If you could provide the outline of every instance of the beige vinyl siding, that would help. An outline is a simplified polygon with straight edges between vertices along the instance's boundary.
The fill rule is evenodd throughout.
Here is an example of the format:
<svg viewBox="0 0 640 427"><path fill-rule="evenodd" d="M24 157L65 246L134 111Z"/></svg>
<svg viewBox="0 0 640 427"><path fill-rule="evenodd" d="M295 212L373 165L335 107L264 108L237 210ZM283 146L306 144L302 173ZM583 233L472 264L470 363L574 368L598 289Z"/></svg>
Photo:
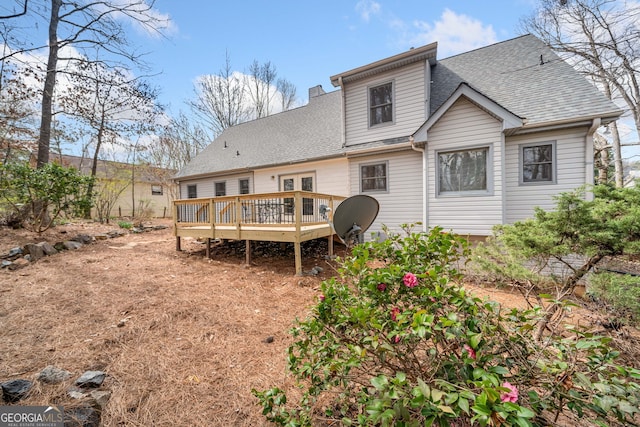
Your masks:
<svg viewBox="0 0 640 427"><path fill-rule="evenodd" d="M502 123L482 110L465 98L460 98L428 132L428 181L429 185L428 220L429 227L440 226L447 230L466 235L489 235L493 226L502 223L503 218L502 187ZM438 165L437 153L468 149L482 148L489 147L489 158L490 170L487 175L487 186L490 191L488 195L466 195L462 193L453 195L437 195L438 185L436 172Z"/></svg>
<svg viewBox="0 0 640 427"><path fill-rule="evenodd" d="M347 182L349 182L347 161L345 158L290 165L273 168L259 169L254 172L254 187L256 193L274 192L279 191L279 177L283 175L307 173L315 173L315 180L314 184L316 192L335 195L348 196L349 187Z"/></svg>
<svg viewBox="0 0 640 427"><path fill-rule="evenodd" d="M371 233L380 232L383 224L393 231L400 231L400 224L410 224L422 221L423 206L422 171L422 153L410 150L384 155L377 155L351 158L349 167L351 179L351 195L364 194L374 197L380 204L379 214L369 230L365 234L365 240L370 240ZM387 191L361 192L360 187L360 166L366 164L373 164L387 162ZM417 232L422 228L417 227Z"/></svg>
<svg viewBox="0 0 640 427"><path fill-rule="evenodd" d="M404 68L346 85L345 90L346 141L348 145L355 145L368 142L410 135L425 121L425 63L421 62L404 67ZM368 91L370 87L386 83L393 81L393 99L394 121L369 128L369 116Z"/></svg>
<svg viewBox="0 0 640 427"><path fill-rule="evenodd" d="M577 128L568 130L513 137L506 140L506 222L510 223L532 217L534 212L534 207L538 206L548 211L555 207L553 196L566 191L570 191L584 185L586 178L585 154L587 128ZM520 166L519 149L520 145L524 144L550 142L555 140L556 156L556 184L521 185L519 173Z"/></svg>
<svg viewBox="0 0 640 427"><path fill-rule="evenodd" d="M245 173L241 174L237 174L202 178L185 181L180 181L180 198L188 198L188 186L193 185L197 185L197 197L202 198L215 197L215 183L220 182L226 182L226 195L235 195L239 194L239 179L249 179L249 183L250 193L254 192L252 189L254 185L253 178L251 173Z"/></svg>

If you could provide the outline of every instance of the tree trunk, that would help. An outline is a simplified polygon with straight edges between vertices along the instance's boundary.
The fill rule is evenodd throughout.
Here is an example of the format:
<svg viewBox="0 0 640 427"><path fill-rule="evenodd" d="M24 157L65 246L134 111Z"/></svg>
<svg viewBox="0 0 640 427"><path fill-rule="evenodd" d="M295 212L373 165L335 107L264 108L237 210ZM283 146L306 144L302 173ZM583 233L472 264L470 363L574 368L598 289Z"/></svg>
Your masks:
<svg viewBox="0 0 640 427"><path fill-rule="evenodd" d="M59 47L57 33L59 18L59 13L62 0L51 0L51 16L49 24L49 51L45 82L42 98L40 131L38 143L37 168L40 168L49 162L50 141L51 137L52 111L53 98L56 78L57 69L58 51Z"/></svg>

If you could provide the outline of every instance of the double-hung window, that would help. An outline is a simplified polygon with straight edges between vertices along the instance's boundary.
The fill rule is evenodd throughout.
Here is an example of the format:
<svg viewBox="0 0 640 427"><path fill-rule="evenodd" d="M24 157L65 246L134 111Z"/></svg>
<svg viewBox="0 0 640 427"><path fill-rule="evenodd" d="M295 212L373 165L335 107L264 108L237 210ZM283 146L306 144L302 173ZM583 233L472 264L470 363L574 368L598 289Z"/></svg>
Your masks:
<svg viewBox="0 0 640 427"><path fill-rule="evenodd" d="M224 182L215 182L215 196L217 197L226 196L226 182L222 181Z"/></svg>
<svg viewBox="0 0 640 427"><path fill-rule="evenodd" d="M386 123L393 122L393 85L392 81L387 83L369 88L369 123L370 127Z"/></svg>
<svg viewBox="0 0 640 427"><path fill-rule="evenodd" d="M188 185L187 188L187 197L191 199L192 198L197 198L197 185Z"/></svg>
<svg viewBox="0 0 640 427"><path fill-rule="evenodd" d="M489 147L480 147L471 149L437 153L438 171L438 194L442 195L451 194L485 194L489 193L488 178L490 152Z"/></svg>
<svg viewBox="0 0 640 427"><path fill-rule="evenodd" d="M555 142L544 142L544 143L520 145L521 184L528 184L555 183Z"/></svg>
<svg viewBox="0 0 640 427"><path fill-rule="evenodd" d="M382 163L361 165L360 168L361 192L366 192L387 191L387 182L388 178L387 174L388 172L387 161Z"/></svg>

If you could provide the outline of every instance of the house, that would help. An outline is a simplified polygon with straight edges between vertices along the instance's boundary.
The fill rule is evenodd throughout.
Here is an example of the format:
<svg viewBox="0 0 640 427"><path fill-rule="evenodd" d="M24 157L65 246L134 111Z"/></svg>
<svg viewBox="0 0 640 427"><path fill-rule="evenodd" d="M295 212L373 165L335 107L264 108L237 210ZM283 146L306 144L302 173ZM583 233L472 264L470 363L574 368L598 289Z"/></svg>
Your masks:
<svg viewBox="0 0 640 427"><path fill-rule="evenodd" d="M176 190L175 185L170 178L176 171L141 164L137 165L114 161L98 160L96 171L97 183L96 189L98 194L96 204L92 211L92 216L96 217L101 214L107 217L130 217L135 216L136 218L167 217L171 215L171 206ZM57 162L66 167L74 167L84 175L91 175L92 159L84 157L51 153L51 160ZM111 212L97 213L100 203ZM108 200L108 207L104 204Z"/></svg>
<svg viewBox="0 0 640 427"><path fill-rule="evenodd" d="M397 230L400 224L421 222L424 228L438 226L463 235L488 236L494 225L530 218L535 206L553 208L553 195L593 182L593 134L599 127L617 119L622 111L532 34L523 36L441 60L437 59L437 42L329 77L332 85L340 89L326 94L321 86L310 89L308 105L228 128L175 176L181 198L204 197L295 190L305 190L345 196L368 193L380 202L380 212L370 231L379 232L383 224Z"/></svg>

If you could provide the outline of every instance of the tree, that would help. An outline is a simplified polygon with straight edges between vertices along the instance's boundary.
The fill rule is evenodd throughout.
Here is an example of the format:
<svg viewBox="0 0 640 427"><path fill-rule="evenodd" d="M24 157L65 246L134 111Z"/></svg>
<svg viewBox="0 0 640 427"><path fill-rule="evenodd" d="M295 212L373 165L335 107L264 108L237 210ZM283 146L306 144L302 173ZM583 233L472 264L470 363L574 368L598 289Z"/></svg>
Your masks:
<svg viewBox="0 0 640 427"><path fill-rule="evenodd" d="M566 56L576 69L595 82L611 100L623 100L627 106L635 124L639 136L640 134L640 84L639 80L640 54L640 33L637 29L637 23L640 16L640 3L615 0L540 0L538 10L530 17L523 19L522 24L525 31L535 34L554 50ZM616 185L620 187L623 183L621 143L615 123L610 128L613 134L613 145Z"/></svg>
<svg viewBox="0 0 640 427"><path fill-rule="evenodd" d="M154 128L158 111L156 105L157 91L139 78L130 78L126 70L115 68L107 69L102 62L80 63L78 72L74 77L76 84L70 86L68 91L61 95L60 103L67 114L83 122L93 132L94 148L91 176L95 177L101 148L107 142L117 144L119 140L128 137L133 137L139 139L141 135ZM91 215L87 210L84 215ZM88 188L90 194L94 189Z"/></svg>
<svg viewBox="0 0 640 427"><path fill-rule="evenodd" d="M149 31L159 31L159 27L162 22L153 11L154 0L135 0L124 2L114 0L81 2L62 0L50 0L48 19L48 46L18 46L2 58L2 60L20 53L31 52L46 48L48 53L46 72L42 94L41 111L41 122L38 141L37 166L41 167L49 161L52 118L57 75L64 70L59 69L59 61L63 61L69 69L73 69L75 65L88 62L89 55L82 55L90 50L103 52L112 59L101 58L100 61L106 64L121 61L141 65L141 55L129 46L124 30L122 17L134 21ZM44 15L34 7L28 10L25 2L26 19L37 19ZM72 47L82 54L68 57L60 57L60 51Z"/></svg>
<svg viewBox="0 0 640 427"><path fill-rule="evenodd" d="M252 99L252 106L255 111L255 119L270 115L270 105L275 94L276 89L274 85L276 81L277 72L275 67L268 61L262 65L255 59L249 67L246 83L247 91Z"/></svg>
<svg viewBox="0 0 640 427"><path fill-rule="evenodd" d="M217 74L202 76L195 83L196 98L188 103L196 115L200 117L209 127L214 137L220 134L224 129L247 120L250 116L245 100L246 90L243 80L238 73L233 72L229 54L227 52L224 66Z"/></svg>
<svg viewBox="0 0 640 427"><path fill-rule="evenodd" d="M286 111L293 107L295 103L296 99L296 89L295 85L286 79L280 78L277 82L277 89L280 95L281 99L281 107L282 111Z"/></svg>

